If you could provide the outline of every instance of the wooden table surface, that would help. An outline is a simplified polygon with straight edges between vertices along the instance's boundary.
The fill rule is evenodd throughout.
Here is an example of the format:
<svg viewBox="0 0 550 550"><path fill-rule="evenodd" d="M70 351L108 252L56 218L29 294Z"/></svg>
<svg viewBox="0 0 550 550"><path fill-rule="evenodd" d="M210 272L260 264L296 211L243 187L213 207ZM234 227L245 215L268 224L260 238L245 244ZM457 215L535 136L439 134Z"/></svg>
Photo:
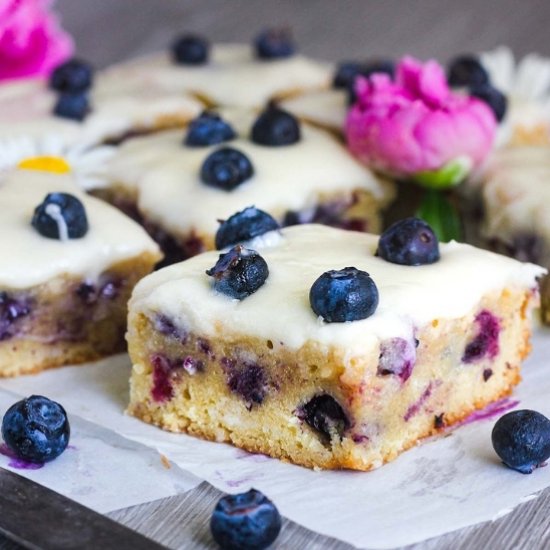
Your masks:
<svg viewBox="0 0 550 550"><path fill-rule="evenodd" d="M202 32L214 41L248 41L260 28L271 25L290 25L303 52L330 60L378 55L395 57L409 52L422 58L435 57L444 61L457 52L481 51L503 44L511 46L518 55L534 51L550 55L550 1L544 0L327 0L58 0L65 27L76 37L79 54L99 66L164 47L178 31ZM217 548L209 534L210 513L221 493L204 482L197 488L182 495L114 512L109 516L169 547L188 550ZM550 488L537 499L521 505L510 514L496 521L464 529L408 548L419 550L451 548L456 549L532 549L550 547ZM351 546L313 533L287 520L274 549L320 549L343 550ZM0 550L19 548L11 542L0 539Z"/></svg>

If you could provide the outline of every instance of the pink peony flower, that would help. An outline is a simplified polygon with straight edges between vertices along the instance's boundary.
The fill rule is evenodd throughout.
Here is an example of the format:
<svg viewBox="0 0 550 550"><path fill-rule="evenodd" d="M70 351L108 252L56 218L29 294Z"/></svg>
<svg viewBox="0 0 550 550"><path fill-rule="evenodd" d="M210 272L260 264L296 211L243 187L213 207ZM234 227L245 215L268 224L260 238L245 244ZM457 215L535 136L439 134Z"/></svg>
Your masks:
<svg viewBox="0 0 550 550"><path fill-rule="evenodd" d="M497 122L491 109L480 100L452 92L449 88L442 68L436 61L429 61L423 64L412 57L405 57L398 65L394 82L386 75L376 74L367 79L359 79L356 88L358 99L349 112L346 123L348 147L354 155L373 168L396 177L414 179L429 187L446 187L459 183L472 169L480 166L491 151L496 134Z"/></svg>
<svg viewBox="0 0 550 550"><path fill-rule="evenodd" d="M49 10L51 0L0 0L0 80L6 80L32 76L47 76L58 65L69 57L73 50L73 42L69 35L64 32L58 24L57 18Z"/></svg>

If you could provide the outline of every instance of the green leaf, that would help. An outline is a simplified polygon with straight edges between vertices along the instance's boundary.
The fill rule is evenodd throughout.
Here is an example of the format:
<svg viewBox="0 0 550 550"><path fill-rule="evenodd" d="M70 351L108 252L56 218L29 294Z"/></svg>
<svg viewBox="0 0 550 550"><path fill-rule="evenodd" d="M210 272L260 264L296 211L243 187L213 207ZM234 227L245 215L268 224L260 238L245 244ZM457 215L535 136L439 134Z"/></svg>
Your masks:
<svg viewBox="0 0 550 550"><path fill-rule="evenodd" d="M419 184L430 189L447 189L455 186L461 183L470 172L472 164L470 159L466 157L459 157L437 170L420 172L414 175L414 180Z"/></svg>
<svg viewBox="0 0 550 550"><path fill-rule="evenodd" d="M461 240L462 236L462 231L460 217L454 205L447 199L443 193L428 189L416 213L417 216L425 221L430 225L441 242L447 242L451 240Z"/></svg>

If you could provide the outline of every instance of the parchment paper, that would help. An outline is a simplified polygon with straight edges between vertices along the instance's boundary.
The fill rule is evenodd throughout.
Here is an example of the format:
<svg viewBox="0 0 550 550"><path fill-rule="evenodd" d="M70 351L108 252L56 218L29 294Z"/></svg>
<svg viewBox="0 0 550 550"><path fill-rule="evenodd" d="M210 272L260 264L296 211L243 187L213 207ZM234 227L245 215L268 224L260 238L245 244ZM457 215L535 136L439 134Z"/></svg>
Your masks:
<svg viewBox="0 0 550 550"><path fill-rule="evenodd" d="M490 434L496 418L482 419L459 428L446 437L427 442L406 452L393 462L375 471L366 473L314 471L291 465L260 455L252 455L227 445L203 441L185 435L166 433L123 414L127 399L130 365L127 356L118 357L85 367L71 367L34 376L2 381L0 386L22 394L40 392L59 401L72 412L163 453L185 470L228 492L240 492L252 486L261 490L271 497L285 516L313 530L342 540L362 548L389 548L413 543L473 524L498 518L535 493L550 485L550 468L540 468L530 475L523 475L502 466L492 449ZM520 408L532 408L550 417L550 369L547 363L550 353L550 331L541 329L534 336L534 352L524 365L524 380L513 396ZM134 484L144 483L144 475L134 478ZM87 449L80 443L79 455L84 455Z"/></svg>
<svg viewBox="0 0 550 550"><path fill-rule="evenodd" d="M7 448L3 444L0 466L36 481L86 506L103 513L182 493L198 485L201 480L162 459L158 452L151 448L124 438L113 431L70 414L69 419L71 430L69 446L58 458L40 467L21 461L7 455ZM7 409L21 397L5 390L0 390L0 413L2 417ZM25 394L38 393L42 390L34 385L33 389Z"/></svg>

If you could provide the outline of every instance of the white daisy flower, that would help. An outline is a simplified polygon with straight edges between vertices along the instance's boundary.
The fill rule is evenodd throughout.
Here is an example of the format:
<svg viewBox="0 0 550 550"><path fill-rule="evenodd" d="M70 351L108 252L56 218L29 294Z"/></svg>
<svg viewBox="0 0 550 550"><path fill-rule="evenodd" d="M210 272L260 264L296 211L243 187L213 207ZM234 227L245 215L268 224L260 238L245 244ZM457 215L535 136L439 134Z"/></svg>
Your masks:
<svg viewBox="0 0 550 550"><path fill-rule="evenodd" d="M46 136L41 138L25 136L21 136L0 140L0 177L5 173L12 170L36 170L62 174L67 173L72 173L80 187L85 190L101 188L107 186L106 173L106 162L114 155L115 148L108 146L91 147L84 145L67 145L64 141L53 136Z"/></svg>
<svg viewBox="0 0 550 550"><path fill-rule="evenodd" d="M506 144L511 143L545 145L550 144L550 59L536 54L530 54L516 62L512 52L509 48L501 46L493 51L480 54L481 62L488 72L493 85L508 97L508 106L499 141Z"/></svg>

